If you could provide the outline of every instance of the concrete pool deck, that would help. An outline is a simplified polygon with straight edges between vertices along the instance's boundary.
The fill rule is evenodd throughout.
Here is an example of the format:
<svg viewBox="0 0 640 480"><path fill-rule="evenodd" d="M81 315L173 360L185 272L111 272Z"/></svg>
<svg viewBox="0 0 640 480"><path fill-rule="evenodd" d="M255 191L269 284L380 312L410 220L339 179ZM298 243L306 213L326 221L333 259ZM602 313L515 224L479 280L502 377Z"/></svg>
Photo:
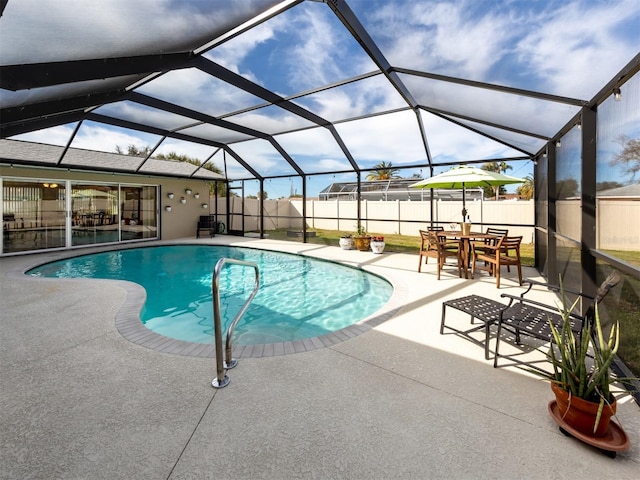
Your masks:
<svg viewBox="0 0 640 480"><path fill-rule="evenodd" d="M500 301L500 293L520 293L513 273L506 273L501 290L495 289L495 279L482 275L473 280L460 279L447 267L437 282L433 262L417 274L417 255L386 253L382 255L309 244L220 236L210 239L152 243L216 243L281 250L345 262L385 276L395 285L394 297L382 310L372 317L362 333L327 346L285 355L258 355L259 348L240 352L238 366L229 372L230 386L216 391L210 384L215 375L215 360L171 354L143 347L124 338L116 328L116 318L131 307L131 294L116 281L31 279L21 273L33 265L94 250L90 249L0 258L0 478L149 479L295 479L550 478L595 478L636 479L640 474L640 409L630 397L620 399L618 417L631 441L631 448L612 459L575 439L564 437L546 411L551 394L548 384L512 367L493 369L481 346L455 334L439 335L441 301L474 293ZM467 317L447 312L448 321L469 323ZM525 268L524 277L538 278L535 270ZM549 292L540 291L535 294L552 302Z"/></svg>

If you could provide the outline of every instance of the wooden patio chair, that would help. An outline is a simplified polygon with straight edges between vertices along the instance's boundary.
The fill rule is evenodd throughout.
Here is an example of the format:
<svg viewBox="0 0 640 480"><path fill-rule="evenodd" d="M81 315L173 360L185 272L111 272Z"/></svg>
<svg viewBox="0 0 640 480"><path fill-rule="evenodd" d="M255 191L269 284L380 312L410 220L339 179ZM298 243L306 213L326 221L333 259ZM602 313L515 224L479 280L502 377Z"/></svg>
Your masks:
<svg viewBox="0 0 640 480"><path fill-rule="evenodd" d="M496 228L488 227L485 232L485 233L489 235L493 235L498 238L488 238L482 241L478 241L474 242L475 246L478 251L483 250L485 245L496 245L498 242L500 237L507 236L508 234L508 229L500 229ZM505 254L509 254L506 251Z"/></svg>
<svg viewBox="0 0 640 480"><path fill-rule="evenodd" d="M519 285L522 285L522 273L520 253L520 244L523 236L514 237L502 236L496 245L484 244L477 248L472 243L472 267L471 278L473 278L477 269L488 271L490 275L496 276L496 286L500 289L500 283L501 267L515 265L518 270ZM505 252L513 251L516 256L507 256ZM484 262L484 266L477 266L477 262Z"/></svg>
<svg viewBox="0 0 640 480"><path fill-rule="evenodd" d="M447 239L446 237L437 235L440 230L432 231L428 231L420 230L421 240L421 244L419 254L419 263L418 272L421 272L422 258L425 257L425 265L430 257L436 259L437 265L437 279L440 280L440 273L445 263L447 258L455 257L457 261L458 275L462 278L462 260L460 254L460 244L459 240Z"/></svg>

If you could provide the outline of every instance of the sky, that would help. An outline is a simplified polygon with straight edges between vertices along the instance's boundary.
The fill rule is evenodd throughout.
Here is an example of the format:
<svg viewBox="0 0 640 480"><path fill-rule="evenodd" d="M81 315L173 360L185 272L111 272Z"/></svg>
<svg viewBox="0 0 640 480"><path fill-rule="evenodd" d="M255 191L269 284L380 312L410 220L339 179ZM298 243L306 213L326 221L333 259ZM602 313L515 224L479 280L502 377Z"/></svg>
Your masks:
<svg viewBox="0 0 640 480"><path fill-rule="evenodd" d="M585 100L589 100L640 51L640 2L636 0L422 0L351 0L347 2L386 59L394 67ZM414 111L394 111L408 105L382 74L305 96L298 94L376 70L376 65L323 2L306 1L211 49L205 57L284 97L334 123L338 134L359 166L366 169L384 161L403 168L401 176L428 176L426 153ZM204 38L230 18L245 20L254 7L271 3L265 0L226 2L159 0L85 2L69 0L63 9L54 0L10 0L0 21L0 37L19 39L21 43L0 41L1 64L16 63L20 47L35 52L33 61L74 59L96 52L126 54L133 44L140 52L166 42ZM578 107L401 73L397 75L419 104L458 115L461 122L514 145L519 151L422 110L420 114L433 164L515 157L537 152L546 143L535 136L527 136L462 119L472 116L489 124L504 125L540 136L551 136L578 112ZM313 174L350 169L348 159L326 128L292 131L313 125L288 111L273 106L244 111L265 101L192 68L164 74L136 91L269 133L309 175L307 196L313 197L332 181L354 181L354 174ZM229 130L200 126L183 131L227 142L263 176L293 175L293 167L265 140L240 141L246 138ZM70 146L113 152L116 146L156 146L160 137L89 121L84 123ZM172 128L181 128L193 121L126 101L99 108L96 113ZM168 139L159 144L158 153L176 152L204 160L216 152L210 147ZM65 146L76 124L21 135L22 139ZM293 191L301 194L300 180L268 179L264 187L271 199L286 196ZM230 156L218 152L212 160L233 178L248 178L247 172ZM522 177L533 173L532 161L512 162L508 174ZM639 124L640 118L630 110L626 123ZM0 100L5 105L16 99L1 91ZM247 193L255 194L257 181L247 185ZM369 118L360 116L376 112L394 112ZM434 175L450 167L435 167ZM81 34L87 45L76 42ZM51 28L69 22L66 28ZM39 95L36 90L23 95ZM47 47L34 49L34 43Z"/></svg>

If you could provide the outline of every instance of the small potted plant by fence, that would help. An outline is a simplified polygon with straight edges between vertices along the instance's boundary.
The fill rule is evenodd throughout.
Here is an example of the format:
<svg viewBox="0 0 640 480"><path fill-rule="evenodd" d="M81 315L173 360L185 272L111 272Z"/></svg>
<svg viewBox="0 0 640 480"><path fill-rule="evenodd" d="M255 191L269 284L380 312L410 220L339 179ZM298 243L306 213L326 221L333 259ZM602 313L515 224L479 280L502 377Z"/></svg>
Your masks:
<svg viewBox="0 0 640 480"><path fill-rule="evenodd" d="M345 250L349 250L353 248L353 240L352 235L348 234L349 235L342 235L339 240L339 244L342 249Z"/></svg>
<svg viewBox="0 0 640 480"><path fill-rule="evenodd" d="M353 238L356 249L360 251L369 251L370 249L371 236L367 235L365 229L361 224L357 228L356 233Z"/></svg>
<svg viewBox="0 0 640 480"><path fill-rule="evenodd" d="M379 254L383 253L385 246L384 236L373 236L370 243L371 249L374 254Z"/></svg>

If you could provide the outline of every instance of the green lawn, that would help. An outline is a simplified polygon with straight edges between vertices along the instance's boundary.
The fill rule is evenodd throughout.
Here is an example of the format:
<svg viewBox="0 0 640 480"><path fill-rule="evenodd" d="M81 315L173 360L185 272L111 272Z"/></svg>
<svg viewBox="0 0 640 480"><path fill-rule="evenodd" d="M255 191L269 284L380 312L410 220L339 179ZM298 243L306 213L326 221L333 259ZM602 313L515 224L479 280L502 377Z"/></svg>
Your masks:
<svg viewBox="0 0 640 480"><path fill-rule="evenodd" d="M385 251L391 252L412 253L418 254L421 239L417 236L412 236L385 234L368 233L373 236L381 235L385 237ZM308 238L308 242L316 244L337 246L340 238L345 232L326 230L308 230L316 232L316 236ZM521 244L521 256L522 264L526 266L534 266L534 244ZM287 230L271 230L267 232L271 238L282 240L294 240L290 237L287 237Z"/></svg>
<svg viewBox="0 0 640 480"><path fill-rule="evenodd" d="M640 251L630 251L608 250L602 250L602 251L623 261L638 267L640 267Z"/></svg>
<svg viewBox="0 0 640 480"><path fill-rule="evenodd" d="M603 302L606 317L611 320L618 319L620 326L620 341L618 355L635 376L640 378L640 300L638 296L640 292L640 280L624 275L622 281L616 288L616 292L609 295ZM603 265L599 266L603 270L599 277L603 278L612 269Z"/></svg>

